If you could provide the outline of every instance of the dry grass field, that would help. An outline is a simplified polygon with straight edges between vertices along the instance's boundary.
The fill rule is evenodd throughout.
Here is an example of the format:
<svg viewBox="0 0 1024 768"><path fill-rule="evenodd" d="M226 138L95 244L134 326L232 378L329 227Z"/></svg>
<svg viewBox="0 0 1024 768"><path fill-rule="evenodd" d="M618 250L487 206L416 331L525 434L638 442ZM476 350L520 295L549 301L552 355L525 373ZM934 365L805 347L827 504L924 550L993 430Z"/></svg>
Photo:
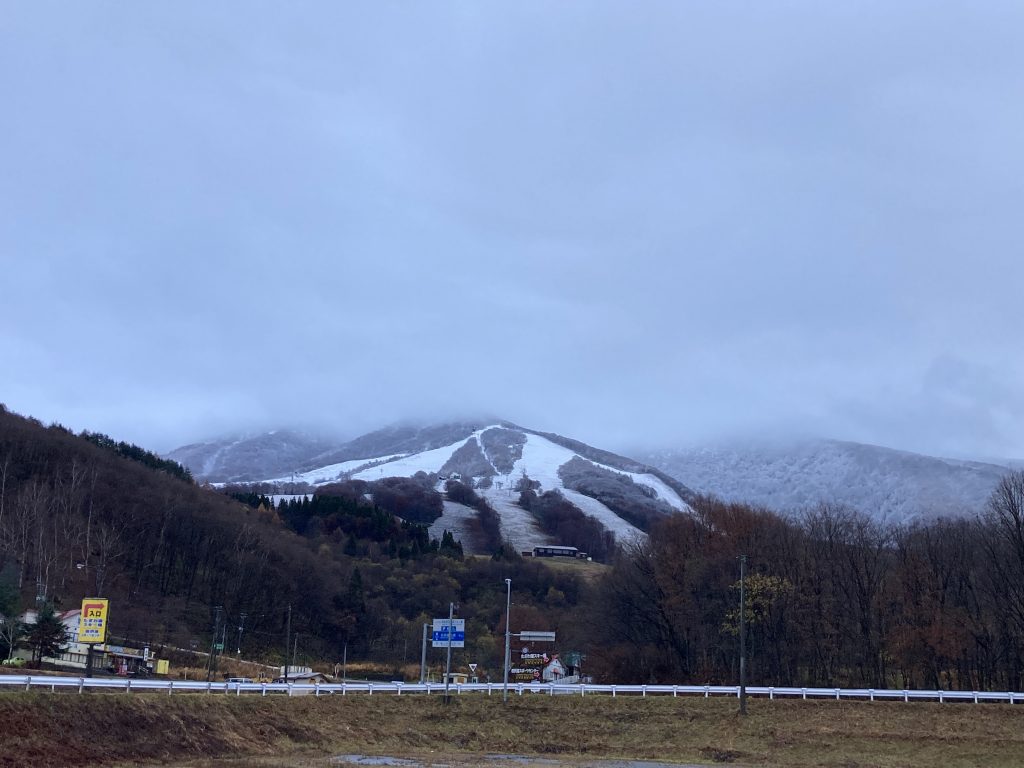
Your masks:
<svg viewBox="0 0 1024 768"><path fill-rule="evenodd" d="M197 695L12 694L0 694L0 766L174 765L199 767L255 765L265 768L328 765L328 756L353 753L405 756L468 766L489 752L556 758L570 764L601 758L656 760L682 763L775 766L834 766L838 768L916 766L952 768L1024 766L1024 706L963 704L775 701L751 700L749 717L739 718L734 699L513 697L505 707L499 697L460 696L445 705L441 697L364 695L322 697L270 698Z"/></svg>

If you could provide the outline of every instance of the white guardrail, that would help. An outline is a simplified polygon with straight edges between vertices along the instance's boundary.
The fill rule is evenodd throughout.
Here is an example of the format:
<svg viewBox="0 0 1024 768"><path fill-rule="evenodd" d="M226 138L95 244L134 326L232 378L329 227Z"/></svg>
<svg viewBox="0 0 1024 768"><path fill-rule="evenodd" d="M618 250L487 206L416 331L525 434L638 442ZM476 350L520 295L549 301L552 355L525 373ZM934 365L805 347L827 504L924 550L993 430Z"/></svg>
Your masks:
<svg viewBox="0 0 1024 768"><path fill-rule="evenodd" d="M302 695L393 694L444 694L444 683L358 682L332 683L247 683L192 681L184 680L67 677L20 675L0 675L0 690L41 690L83 692L88 691L184 693L200 693L230 695ZM897 700L907 702L911 700L1024 703L1024 692L847 688L819 688L747 686L748 696L769 698ZM667 696L739 697L739 686L548 684L510 684L508 688L509 694L521 696L525 693L550 695ZM449 694L481 693L502 695L503 683L450 684Z"/></svg>

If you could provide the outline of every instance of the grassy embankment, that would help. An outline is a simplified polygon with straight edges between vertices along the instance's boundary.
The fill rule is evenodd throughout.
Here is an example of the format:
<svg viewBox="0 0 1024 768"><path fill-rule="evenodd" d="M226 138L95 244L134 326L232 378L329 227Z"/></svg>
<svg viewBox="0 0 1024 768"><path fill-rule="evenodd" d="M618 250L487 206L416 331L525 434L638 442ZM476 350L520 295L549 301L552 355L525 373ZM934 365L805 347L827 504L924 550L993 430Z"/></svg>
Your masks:
<svg viewBox="0 0 1024 768"><path fill-rule="evenodd" d="M740 765L791 766L941 766L951 768L983 765L989 768L1024 765L1024 706L962 704L774 701L752 700L749 717L740 719L732 699L513 697L506 708L497 697L460 696L445 707L441 697L377 695L373 696L270 698L196 695L29 694L0 694L0 766L155 765L163 763L209 765L212 758L227 758L232 765L317 765L321 757L343 753L383 754L467 760L474 754L494 752L555 756L566 760L622 757L698 763L730 762Z"/></svg>

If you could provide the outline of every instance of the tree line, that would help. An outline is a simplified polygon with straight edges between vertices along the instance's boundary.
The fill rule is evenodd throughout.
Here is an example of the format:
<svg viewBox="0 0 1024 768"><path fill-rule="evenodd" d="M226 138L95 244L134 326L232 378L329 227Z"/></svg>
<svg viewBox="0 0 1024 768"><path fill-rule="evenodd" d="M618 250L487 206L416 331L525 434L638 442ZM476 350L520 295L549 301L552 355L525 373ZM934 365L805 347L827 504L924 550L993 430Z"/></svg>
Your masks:
<svg viewBox="0 0 1024 768"><path fill-rule="evenodd" d="M738 678L738 556L747 555L750 568L746 584L750 681L768 685L1021 689L1024 675L1024 472L1014 472L1000 481L983 513L971 518L923 522L906 526L886 526L853 509L825 503L792 519L770 511L704 497L693 501L694 515L673 515L652 526L650 537L625 545L598 591L601 596L589 618L595 641L594 662L607 677L625 680L731 682Z"/></svg>

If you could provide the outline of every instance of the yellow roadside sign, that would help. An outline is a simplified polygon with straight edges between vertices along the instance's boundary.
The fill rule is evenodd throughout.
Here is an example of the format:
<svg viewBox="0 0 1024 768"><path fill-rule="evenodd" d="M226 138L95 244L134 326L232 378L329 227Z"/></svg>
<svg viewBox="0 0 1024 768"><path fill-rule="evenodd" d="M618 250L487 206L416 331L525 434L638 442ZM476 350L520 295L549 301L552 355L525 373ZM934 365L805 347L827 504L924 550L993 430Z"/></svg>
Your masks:
<svg viewBox="0 0 1024 768"><path fill-rule="evenodd" d="M78 634L78 641L82 643L101 643L105 642L109 601L105 598L83 598Z"/></svg>

